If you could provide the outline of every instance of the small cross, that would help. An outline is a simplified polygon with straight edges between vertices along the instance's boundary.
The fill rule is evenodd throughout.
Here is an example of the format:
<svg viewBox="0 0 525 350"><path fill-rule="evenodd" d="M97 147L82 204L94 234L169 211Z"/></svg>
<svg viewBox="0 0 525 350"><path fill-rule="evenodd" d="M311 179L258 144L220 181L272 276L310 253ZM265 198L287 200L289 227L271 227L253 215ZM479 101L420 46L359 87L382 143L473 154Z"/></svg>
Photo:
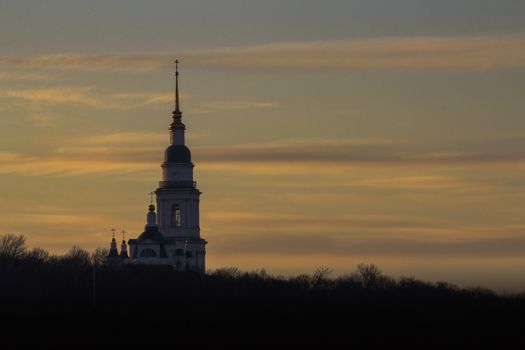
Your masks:
<svg viewBox="0 0 525 350"><path fill-rule="evenodd" d="M122 239L125 240L125 235L126 231L124 230L121 231L122 235Z"/></svg>
<svg viewBox="0 0 525 350"><path fill-rule="evenodd" d="M117 229L113 228L109 231L112 231L112 238L114 239L115 238L115 234L116 230Z"/></svg>
<svg viewBox="0 0 525 350"><path fill-rule="evenodd" d="M150 197L150 204L153 204L153 198L154 192L151 192L149 193Z"/></svg>
<svg viewBox="0 0 525 350"><path fill-rule="evenodd" d="M174 62L176 65L176 73L178 70L178 65L179 61L177 58Z"/></svg>

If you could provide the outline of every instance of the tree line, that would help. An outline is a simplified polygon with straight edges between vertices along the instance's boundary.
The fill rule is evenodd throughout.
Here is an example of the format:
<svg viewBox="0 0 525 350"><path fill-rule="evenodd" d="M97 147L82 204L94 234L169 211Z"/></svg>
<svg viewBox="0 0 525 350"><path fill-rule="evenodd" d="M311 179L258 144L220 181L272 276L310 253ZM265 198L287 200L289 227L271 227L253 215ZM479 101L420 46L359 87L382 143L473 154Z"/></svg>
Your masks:
<svg viewBox="0 0 525 350"><path fill-rule="evenodd" d="M8 234L0 236L0 304L4 323L9 327L36 325L42 317L58 322L71 336L84 329L95 327L114 329L115 342L127 327L168 332L175 330L188 334L198 329L224 338L228 333L257 335L262 331L269 340L273 336L296 341L300 334L307 332L312 342L344 341L359 338L373 329L386 336L395 337L411 329L427 336L435 330L453 323L473 325L483 328L498 319L504 322L521 319L525 309L525 299L523 294L501 296L485 288L461 288L446 282L425 282L412 277L393 278L384 274L377 266L362 264L349 274L331 278L331 269L319 266L312 273L287 277L271 275L263 269L244 273L235 267L218 268L205 274L177 271L167 266L149 266L115 263L107 258L108 250L100 248L91 253L77 246L64 255L53 255L40 248L27 249L26 238L21 235ZM449 331L456 339L462 334L453 329Z"/></svg>

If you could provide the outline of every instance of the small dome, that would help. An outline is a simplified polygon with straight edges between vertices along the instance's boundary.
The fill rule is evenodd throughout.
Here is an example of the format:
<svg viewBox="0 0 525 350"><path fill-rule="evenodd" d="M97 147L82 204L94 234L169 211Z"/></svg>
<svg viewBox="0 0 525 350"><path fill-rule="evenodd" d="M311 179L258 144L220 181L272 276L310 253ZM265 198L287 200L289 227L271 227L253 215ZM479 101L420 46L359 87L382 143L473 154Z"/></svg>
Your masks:
<svg viewBox="0 0 525 350"><path fill-rule="evenodd" d="M148 208L150 212L156 211L155 210L155 206L152 204L150 204Z"/></svg>
<svg viewBox="0 0 525 350"><path fill-rule="evenodd" d="M164 160L167 163L191 163L191 154L189 149L184 145L170 145L166 150Z"/></svg>

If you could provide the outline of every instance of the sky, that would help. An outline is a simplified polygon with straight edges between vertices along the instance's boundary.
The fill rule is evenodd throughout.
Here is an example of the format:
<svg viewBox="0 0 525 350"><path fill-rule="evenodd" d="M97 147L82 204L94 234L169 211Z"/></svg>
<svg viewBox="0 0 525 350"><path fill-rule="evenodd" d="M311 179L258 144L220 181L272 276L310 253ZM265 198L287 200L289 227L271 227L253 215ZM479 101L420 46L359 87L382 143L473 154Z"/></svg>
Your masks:
<svg viewBox="0 0 525 350"><path fill-rule="evenodd" d="M159 1L0 0L0 233L20 233L28 237L28 243L61 255L77 244L89 250L110 245L111 227L128 232L129 239L142 233L150 192L157 187L173 108L173 59L180 59L181 107L201 198L201 234L207 240L207 268L236 266L245 271L263 268L277 276L312 272L318 265L332 268L334 276L352 272L359 263L375 264L392 277L409 276L431 281L448 281L463 286L479 285L502 291L525 290L525 98L525 2L512 0L236 1Z"/></svg>

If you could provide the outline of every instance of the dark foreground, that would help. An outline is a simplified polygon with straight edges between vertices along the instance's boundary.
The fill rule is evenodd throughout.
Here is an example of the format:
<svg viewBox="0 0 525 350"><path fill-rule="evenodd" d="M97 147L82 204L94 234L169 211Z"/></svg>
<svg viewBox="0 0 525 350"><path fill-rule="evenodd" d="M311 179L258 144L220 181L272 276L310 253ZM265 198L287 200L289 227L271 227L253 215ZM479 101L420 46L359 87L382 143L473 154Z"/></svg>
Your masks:
<svg viewBox="0 0 525 350"><path fill-rule="evenodd" d="M239 273L233 269L220 270L208 275L174 272L170 269L130 266L95 268L95 292L93 296L93 266L80 266L63 268L47 266L11 266L10 272L1 274L2 334L3 344L32 344L68 347L72 349L112 344L146 344L146 348L158 344L219 348L241 345L250 348L268 345L275 347L298 347L316 344L325 346L332 345L401 346L411 348L446 348L453 345L467 346L524 344L525 299L521 297L499 297L488 291L479 289L462 290L446 284L430 284L411 279L393 280L383 276L369 280L357 273L347 278L329 279L322 274L285 279L270 277L263 273Z"/></svg>
<svg viewBox="0 0 525 350"><path fill-rule="evenodd" d="M158 345L215 349L230 348L327 348L401 348L417 349L492 346L496 348L525 345L525 296L519 295L502 297L480 288L462 289L446 283L427 283L411 278L391 279L372 265L362 265L348 276L331 279L327 269L320 268L312 274L286 278L270 276L263 271L242 273L233 268L216 270L206 275L174 271L170 268L109 264L101 253L92 255L75 248L67 255L55 258L40 250L3 253L0 243L0 349L17 349L30 343L38 348L96 349L111 346L153 349Z"/></svg>

